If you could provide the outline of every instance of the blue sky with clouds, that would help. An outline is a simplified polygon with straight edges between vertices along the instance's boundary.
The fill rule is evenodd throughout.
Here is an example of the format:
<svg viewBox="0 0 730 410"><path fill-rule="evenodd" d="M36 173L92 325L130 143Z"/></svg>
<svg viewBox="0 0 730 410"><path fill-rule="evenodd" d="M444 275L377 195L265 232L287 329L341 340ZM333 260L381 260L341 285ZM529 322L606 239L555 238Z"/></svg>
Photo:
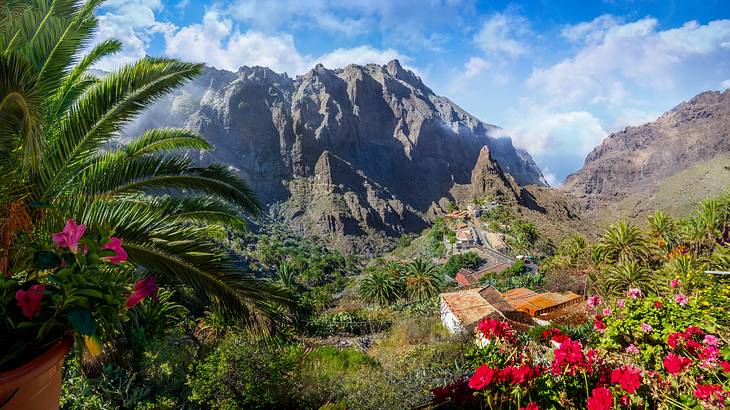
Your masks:
<svg viewBox="0 0 730 410"><path fill-rule="evenodd" d="M106 61L99 67L105 70L148 54L173 56L231 70L243 65L263 65L293 75L304 73L319 62L332 69L352 63L384 63L394 58L418 73L429 86L484 121L503 127L516 145L529 150L554 185L581 166L585 155L610 132L651 120L678 103L708 89L723 90L730 87L730 0L678 1L605 0L601 1L557 1L537 0L524 2L447 0L108 0L98 13L101 21L98 39L115 36L126 45L123 52Z"/></svg>

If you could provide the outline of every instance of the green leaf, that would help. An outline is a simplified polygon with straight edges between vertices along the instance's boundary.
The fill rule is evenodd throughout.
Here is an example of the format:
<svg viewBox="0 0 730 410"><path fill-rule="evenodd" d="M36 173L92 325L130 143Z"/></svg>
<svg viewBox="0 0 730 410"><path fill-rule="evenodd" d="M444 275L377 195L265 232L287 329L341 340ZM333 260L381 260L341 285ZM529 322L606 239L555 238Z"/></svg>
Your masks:
<svg viewBox="0 0 730 410"><path fill-rule="evenodd" d="M87 310L73 310L68 313L68 318L69 322L74 329L81 335L91 335L95 333L96 329L96 325L92 317L91 313Z"/></svg>
<svg viewBox="0 0 730 410"><path fill-rule="evenodd" d="M104 295L100 292L96 290L92 289L81 289L77 291L76 292L76 293L81 295L102 299L104 298Z"/></svg>

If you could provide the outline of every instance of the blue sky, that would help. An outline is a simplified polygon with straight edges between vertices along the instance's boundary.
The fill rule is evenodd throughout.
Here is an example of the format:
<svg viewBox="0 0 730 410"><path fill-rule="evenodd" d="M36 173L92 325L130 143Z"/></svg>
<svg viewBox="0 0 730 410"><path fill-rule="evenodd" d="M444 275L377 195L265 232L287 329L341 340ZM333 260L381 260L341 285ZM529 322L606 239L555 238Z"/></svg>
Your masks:
<svg viewBox="0 0 730 410"><path fill-rule="evenodd" d="M693 1L536 1L518 2L454 0L209 0L108 0L98 12L101 21L98 39L116 36L126 45L123 52L101 63L104 70L146 55L173 56L231 70L243 65L263 65L291 75L302 74L319 62L332 69L350 64L384 63L394 58L420 75L426 84L484 121L501 126L516 145L529 150L554 186L582 165L585 155L611 132L652 120L663 112L704 90L723 90L730 87L730 1L715 0Z"/></svg>

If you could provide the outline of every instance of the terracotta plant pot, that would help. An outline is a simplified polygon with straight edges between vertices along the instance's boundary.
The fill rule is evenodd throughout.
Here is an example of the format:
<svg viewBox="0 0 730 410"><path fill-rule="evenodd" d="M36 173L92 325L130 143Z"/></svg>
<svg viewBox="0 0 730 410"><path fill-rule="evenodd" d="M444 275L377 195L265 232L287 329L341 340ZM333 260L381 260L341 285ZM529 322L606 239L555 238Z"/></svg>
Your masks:
<svg viewBox="0 0 730 410"><path fill-rule="evenodd" d="M72 337L67 337L51 346L45 353L29 362L15 369L0 374L0 410L50 410L59 408L62 380L62 369L65 356L73 344Z"/></svg>

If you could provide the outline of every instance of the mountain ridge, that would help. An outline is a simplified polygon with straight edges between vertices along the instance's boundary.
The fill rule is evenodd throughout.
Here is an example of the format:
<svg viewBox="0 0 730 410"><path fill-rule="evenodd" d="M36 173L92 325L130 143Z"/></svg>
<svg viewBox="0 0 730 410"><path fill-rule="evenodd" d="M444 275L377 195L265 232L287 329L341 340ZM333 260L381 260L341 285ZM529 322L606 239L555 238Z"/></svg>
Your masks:
<svg viewBox="0 0 730 410"><path fill-rule="evenodd" d="M470 184L483 147L489 147L488 161L493 161L520 186L529 185L547 186L541 171L526 151L516 149L499 127L479 120L445 97L437 95L414 73L393 60L386 64L349 65L339 69L328 69L320 64L293 79L264 67L243 66L234 72L209 68L202 75L171 96L158 102L126 131L131 135L153 126L186 127L200 132L216 149L209 154L191 153L202 163L215 161L234 167L259 195L263 203L280 215L309 227L309 234L348 236L354 225L386 234L390 237L420 230L428 219L443 211L443 203L456 199L454 187ZM337 168L351 177L339 192L312 182L314 178L328 173L327 166ZM322 204L302 204L302 191L317 198ZM326 199L325 190L337 200Z"/></svg>
<svg viewBox="0 0 730 410"><path fill-rule="evenodd" d="M573 196L585 211L635 218L643 216L647 211L640 202L653 203L655 207L673 210L690 209L695 203L681 204L686 200L696 201L695 195L673 198L678 203L656 204L656 195L662 192L669 192L667 182L692 184L692 181L683 181L681 174L692 175L696 178L707 174L711 169L695 170L697 164L710 163L730 151L730 90L723 91L705 91L665 112L654 121L622 130L611 134L587 156L583 167L570 175L558 189ZM730 171L725 176L713 166L711 180L720 182L716 185L730 184ZM721 192L723 186L715 186L704 192L707 196Z"/></svg>

